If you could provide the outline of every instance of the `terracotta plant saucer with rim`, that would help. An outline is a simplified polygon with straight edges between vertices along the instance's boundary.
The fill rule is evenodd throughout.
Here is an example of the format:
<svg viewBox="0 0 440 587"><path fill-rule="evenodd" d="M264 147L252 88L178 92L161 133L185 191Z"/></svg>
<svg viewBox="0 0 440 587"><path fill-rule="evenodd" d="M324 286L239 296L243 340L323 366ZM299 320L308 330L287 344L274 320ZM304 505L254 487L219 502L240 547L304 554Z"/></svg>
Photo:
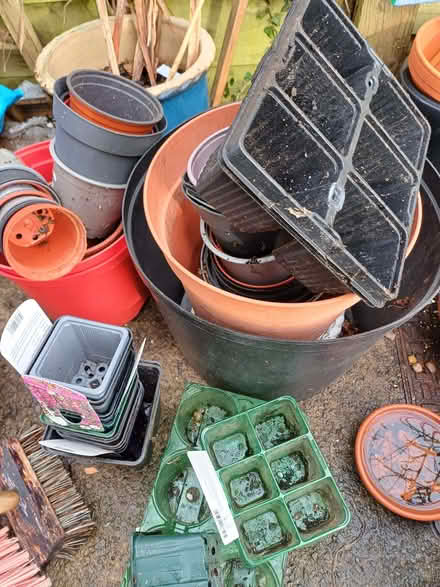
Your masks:
<svg viewBox="0 0 440 587"><path fill-rule="evenodd" d="M363 484L374 498L389 510L403 517L424 522L440 520L440 416L424 408L406 404L393 404L372 412L360 426L355 443L355 455L356 465Z"/></svg>

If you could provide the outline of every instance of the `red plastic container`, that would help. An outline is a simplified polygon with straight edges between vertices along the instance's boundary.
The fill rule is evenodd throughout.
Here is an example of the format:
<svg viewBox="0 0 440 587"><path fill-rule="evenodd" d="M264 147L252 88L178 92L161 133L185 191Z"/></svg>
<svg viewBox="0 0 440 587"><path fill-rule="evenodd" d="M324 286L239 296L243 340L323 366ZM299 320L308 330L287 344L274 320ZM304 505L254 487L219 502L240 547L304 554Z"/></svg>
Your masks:
<svg viewBox="0 0 440 587"><path fill-rule="evenodd" d="M62 315L70 315L111 324L122 325L133 319L138 314L150 294L140 279L131 261L123 234L108 247L81 261L68 275L52 281L36 282L21 277L6 264L4 257L0 257L0 275L9 279L17 285L29 296L37 301L52 320ZM47 181L51 181L53 164L49 151L49 140L19 150L16 154L25 164L39 172Z"/></svg>

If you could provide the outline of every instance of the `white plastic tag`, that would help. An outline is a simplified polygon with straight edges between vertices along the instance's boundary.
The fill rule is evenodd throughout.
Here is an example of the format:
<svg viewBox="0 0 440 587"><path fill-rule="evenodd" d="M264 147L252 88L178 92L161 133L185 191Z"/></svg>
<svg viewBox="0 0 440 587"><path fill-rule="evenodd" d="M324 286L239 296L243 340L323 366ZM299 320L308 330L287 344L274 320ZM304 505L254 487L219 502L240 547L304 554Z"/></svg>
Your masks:
<svg viewBox="0 0 440 587"><path fill-rule="evenodd" d="M2 333L0 341L0 352L5 359L22 375L26 373L30 367L32 362L39 351L52 326L52 323L35 300L31 299L25 301L17 308L9 319Z"/></svg>
<svg viewBox="0 0 440 587"><path fill-rule="evenodd" d="M228 504L227 499L208 454L206 451L189 451L187 455L196 474L203 492L208 504L223 542L226 545L239 538L238 531Z"/></svg>
<svg viewBox="0 0 440 587"><path fill-rule="evenodd" d="M78 441L59 439L55 439L53 440L45 440L38 442L41 446L49 448L70 454L75 454L75 455L91 457L112 453L112 451L109 451L88 443Z"/></svg>
<svg viewBox="0 0 440 587"><path fill-rule="evenodd" d="M162 64L156 69L157 73L167 79L168 79L169 75L170 75L171 69L168 65L164 64ZM175 78L178 78L181 74L178 72L175 73Z"/></svg>

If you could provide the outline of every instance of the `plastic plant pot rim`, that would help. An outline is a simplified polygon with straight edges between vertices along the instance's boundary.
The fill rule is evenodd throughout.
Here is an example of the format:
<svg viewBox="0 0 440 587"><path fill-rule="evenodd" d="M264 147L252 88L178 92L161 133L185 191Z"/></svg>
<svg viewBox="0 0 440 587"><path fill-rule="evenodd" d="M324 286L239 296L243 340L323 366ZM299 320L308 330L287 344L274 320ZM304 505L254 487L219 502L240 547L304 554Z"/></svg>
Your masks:
<svg viewBox="0 0 440 587"><path fill-rule="evenodd" d="M77 179L84 182L95 186L104 188L121 190L126 188L126 184L119 185L104 183L89 179L83 176L72 170L63 163L59 158L56 153L55 146L55 138L50 141L49 147L51 156L55 165L57 165L64 170L67 174L71 175Z"/></svg>
<svg viewBox="0 0 440 587"><path fill-rule="evenodd" d="M214 208L210 206L202 200L192 195L187 193L186 189L182 189L185 196L195 207L200 208L205 211L213 215L226 219L226 217Z"/></svg>
<svg viewBox="0 0 440 587"><path fill-rule="evenodd" d="M58 195L54 189L48 184L44 180L40 182L36 180L13 180L0 184L0 192L7 187L11 187L16 184L21 185L28 185L35 188L40 192L47 192L47 197L49 197L59 204L61 205L61 201ZM3 199L0 195L0 206L4 203ZM29 193L35 193L35 191Z"/></svg>
<svg viewBox="0 0 440 587"><path fill-rule="evenodd" d="M413 249L417 241L421 229L423 217L423 207L422 200L420 192L418 192L416 206L410 233L409 236L409 240L405 256L405 260L409 256Z"/></svg>
<svg viewBox="0 0 440 587"><path fill-rule="evenodd" d="M252 288L252 289L267 290L273 289L287 284L292 282L296 277L292 276L280 282L274 284L266 285L256 285L242 282L231 276L221 264L219 258L214 254L214 261L219 270L225 275L227 279L240 286Z"/></svg>
<svg viewBox="0 0 440 587"><path fill-rule="evenodd" d="M29 192L22 190L17 192L10 193L1 198L0 199L0 211L2 206L11 200L15 198L20 197L24 195L29 195L29 197L33 197L33 196L37 197L39 193L41 194L44 192L40 192L32 191L34 192ZM48 198L49 199L58 204L60 203L55 200L54 200L51 194L44 194L44 199Z"/></svg>
<svg viewBox="0 0 440 587"><path fill-rule="evenodd" d="M62 84L67 88L67 76L64 76L56 80L54 87L53 100L60 102L67 108L74 119L81 124L86 124L91 126L95 130L101 134L107 134L114 135L115 138L126 139L134 141L143 142L146 137L150 137L156 134L160 134L161 136L166 133L167 127L167 122L165 118L158 122L157 128L154 132L147 135L140 135L124 133L105 128L83 117L75 112L70 106L70 96L67 89L63 91L58 95L56 88L57 84L61 85Z"/></svg>
<svg viewBox="0 0 440 587"><path fill-rule="evenodd" d="M159 123L164 117L162 106L157 98L131 80L120 76L114 76L113 74L98 70L90 69L77 69L68 74L66 82L71 98L82 104L95 113L104 117L110 122L119 122L133 128L133 132L138 128L139 133L143 132L142 128L147 126L153 127ZM75 78L83 75L92 75L100 77L112 83L116 83L120 84L121 88L125 86L138 94L140 98L146 97L145 101L151 101L154 105L157 111L156 117L149 120L132 120L113 115L88 102L86 99L79 95L75 88Z"/></svg>
<svg viewBox="0 0 440 587"><path fill-rule="evenodd" d="M1 182L1 175L2 171L10 170L22 172L23 171L35 177L35 180L39 180L43 184L48 185L44 177L32 168L28 167L24 165L14 164L7 164L5 165L0 165L0 185L1 187L4 183L8 183L14 180L9 180L6 182ZM20 182L22 181L20 178Z"/></svg>
<svg viewBox="0 0 440 587"><path fill-rule="evenodd" d="M435 109L440 117L440 106L439 102L426 95L421 92L413 82L411 76L408 66L408 59L406 59L402 66L400 70L400 80L405 89L411 97L413 97L419 101L425 106L430 109Z"/></svg>
<svg viewBox="0 0 440 587"><path fill-rule="evenodd" d="M201 219L200 222L200 231L202 240L205 245L215 256L227 261L238 264L253 265L258 265L275 261L274 255L268 255L263 257L255 258L244 258L234 257L224 252L217 246L211 240L208 230L207 224Z"/></svg>
<svg viewBox="0 0 440 587"><path fill-rule="evenodd" d="M440 416L423 407L417 406L410 404L390 404L374 411L364 420L358 430L355 442L355 460L357 469L362 482L370 494L383 506L396 514L406 518L422 522L428 522L440 520L440 503L437 510L432 510L423 512L401 506L382 492L372 481L367 471L363 453L364 442L371 425L378 417L391 414L394 412L405 410L411 411L434 421L440 426Z"/></svg>
<svg viewBox="0 0 440 587"><path fill-rule="evenodd" d="M228 131L229 127L228 126L214 133L205 139L192 153L188 161L187 170L188 177L194 187L196 187L199 177L197 179L192 172L194 162L199 155L202 150L208 145L219 137L223 135Z"/></svg>
<svg viewBox="0 0 440 587"><path fill-rule="evenodd" d="M123 225L121 221L113 232L107 237L91 247L87 248L84 258L88 258L105 249L115 241L122 235L123 231Z"/></svg>
<svg viewBox="0 0 440 587"><path fill-rule="evenodd" d="M426 69L434 76L440 81L440 72L433 66L431 64L425 56L424 51L424 47L422 47L422 37L424 40L424 36L427 30L433 27L440 28L440 17L436 17L427 21L419 28L415 37L411 51L414 51L417 56L421 61ZM438 48L440 52L440 38L439 41L439 46Z"/></svg>

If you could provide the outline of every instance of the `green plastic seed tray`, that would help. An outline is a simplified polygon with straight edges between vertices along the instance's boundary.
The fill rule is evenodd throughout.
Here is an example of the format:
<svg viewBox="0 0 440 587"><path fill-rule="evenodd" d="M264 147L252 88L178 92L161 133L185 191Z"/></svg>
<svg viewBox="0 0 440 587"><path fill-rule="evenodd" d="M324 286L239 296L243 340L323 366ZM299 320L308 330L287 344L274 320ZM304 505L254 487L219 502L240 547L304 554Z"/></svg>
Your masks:
<svg viewBox="0 0 440 587"><path fill-rule="evenodd" d="M350 522L350 513L322 455L309 429L307 421L294 399L288 396L261 405L212 425L205 427L201 435L201 443L210 456L226 495L239 533L238 542L243 561L252 568L266 562L281 554L310 544L344 528Z"/></svg>
<svg viewBox="0 0 440 587"><path fill-rule="evenodd" d="M222 542L198 481L187 456L188 451L201 450L200 436L205 427L214 423L220 423L252 408L264 405L263 401L190 382L185 387L170 434L168 444L165 450L139 532L150 535L154 534L164 536L177 535L203 535L208 542L207 553L210 586L215 587L279 587L283 586L283 576L286 557L282 555L274 557L269 563L261 565L256 569L244 563L241 556L238 541L225 546ZM128 568L122 587L127 587L133 584L131 577L132 568Z"/></svg>

